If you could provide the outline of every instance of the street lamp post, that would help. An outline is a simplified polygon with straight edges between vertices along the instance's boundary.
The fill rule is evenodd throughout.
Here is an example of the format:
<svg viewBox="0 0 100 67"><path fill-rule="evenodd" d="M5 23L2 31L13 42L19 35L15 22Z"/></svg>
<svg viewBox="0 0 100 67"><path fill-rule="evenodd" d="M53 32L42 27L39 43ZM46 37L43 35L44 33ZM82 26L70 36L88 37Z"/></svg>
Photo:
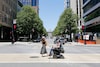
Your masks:
<svg viewBox="0 0 100 67"><path fill-rule="evenodd" d="M84 40L84 45L86 45L86 26L85 24L83 27L85 37ZM83 22L84 20L84 25L85 23L85 21L86 17L84 17Z"/></svg>
<svg viewBox="0 0 100 67"><path fill-rule="evenodd" d="M15 20L12 20L12 23L11 28L12 26L11 33L11 42L13 45L15 41L14 32L14 25L13 24ZM12 10L10 9L9 10L11 15Z"/></svg>
<svg viewBox="0 0 100 67"><path fill-rule="evenodd" d="M86 44L86 26L83 25L82 27L83 33L84 39L83 37L84 43L85 46Z"/></svg>
<svg viewBox="0 0 100 67"><path fill-rule="evenodd" d="M84 33L85 37L84 41L84 45L86 45L86 26L84 26Z"/></svg>
<svg viewBox="0 0 100 67"><path fill-rule="evenodd" d="M11 33L12 39L12 43L13 45L15 41L14 32L13 23L12 25L12 29Z"/></svg>

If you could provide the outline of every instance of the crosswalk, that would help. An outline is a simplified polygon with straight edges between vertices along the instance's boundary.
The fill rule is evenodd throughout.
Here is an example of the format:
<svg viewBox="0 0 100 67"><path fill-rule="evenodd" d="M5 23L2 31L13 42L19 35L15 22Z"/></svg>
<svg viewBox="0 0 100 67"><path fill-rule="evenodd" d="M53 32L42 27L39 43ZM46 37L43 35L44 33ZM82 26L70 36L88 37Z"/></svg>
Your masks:
<svg viewBox="0 0 100 67"><path fill-rule="evenodd" d="M64 57L66 58L62 59L54 59L51 57L47 56L43 57L39 54L35 53L31 54L33 53L26 53L28 54L24 53L22 54L0 54L0 63L42 63L40 62L45 63L100 63L100 54L64 54Z"/></svg>

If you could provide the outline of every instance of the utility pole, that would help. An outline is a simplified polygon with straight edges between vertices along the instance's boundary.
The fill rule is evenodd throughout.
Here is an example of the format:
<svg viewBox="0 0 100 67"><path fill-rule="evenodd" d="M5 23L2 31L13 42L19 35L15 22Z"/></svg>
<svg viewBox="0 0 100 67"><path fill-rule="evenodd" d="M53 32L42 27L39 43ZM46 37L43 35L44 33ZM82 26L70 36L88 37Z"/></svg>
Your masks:
<svg viewBox="0 0 100 67"><path fill-rule="evenodd" d="M84 33L85 37L84 41L84 45L86 45L86 26L84 26Z"/></svg>
<svg viewBox="0 0 100 67"><path fill-rule="evenodd" d="M13 20L12 25L12 29L11 33L12 41L11 39L12 43L13 45L15 41L14 31L16 28L16 24L15 26L16 20Z"/></svg>

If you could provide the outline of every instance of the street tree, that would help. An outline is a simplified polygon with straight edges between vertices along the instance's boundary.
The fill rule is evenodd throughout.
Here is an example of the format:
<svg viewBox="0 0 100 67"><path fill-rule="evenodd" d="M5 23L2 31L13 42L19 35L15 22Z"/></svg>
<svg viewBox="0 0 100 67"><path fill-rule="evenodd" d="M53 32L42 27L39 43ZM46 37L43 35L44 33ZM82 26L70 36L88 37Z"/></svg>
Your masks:
<svg viewBox="0 0 100 67"><path fill-rule="evenodd" d="M23 35L29 35L32 31L32 29L36 30L33 32L38 32L40 34L46 33L42 30L44 30L43 22L42 21L39 17L37 13L35 11L31 6L23 6L21 11L19 13L18 11L17 18L17 33Z"/></svg>
<svg viewBox="0 0 100 67"><path fill-rule="evenodd" d="M66 8L68 9L65 9L63 13L61 15L58 22L57 26L54 31L53 34L54 35L60 35L66 33L66 34L70 34L71 36L71 33L76 33L78 29L76 25L77 19L78 18L76 14L74 14L71 8Z"/></svg>

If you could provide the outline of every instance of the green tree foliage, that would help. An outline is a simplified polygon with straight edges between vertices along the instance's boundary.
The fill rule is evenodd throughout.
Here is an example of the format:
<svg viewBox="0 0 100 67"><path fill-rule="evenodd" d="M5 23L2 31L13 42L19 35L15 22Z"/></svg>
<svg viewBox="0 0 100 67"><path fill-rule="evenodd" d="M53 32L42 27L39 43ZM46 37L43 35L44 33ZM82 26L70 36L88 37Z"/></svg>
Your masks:
<svg viewBox="0 0 100 67"><path fill-rule="evenodd" d="M35 11L31 6L26 6L22 7L22 9L19 13L18 11L17 18L17 33L20 34L30 34L30 32L32 31L33 27L38 33L43 34L46 32L45 28L43 27L43 23L41 19L40 19L38 15ZM45 31L44 32L44 30L45 30Z"/></svg>
<svg viewBox="0 0 100 67"><path fill-rule="evenodd" d="M68 33L70 29L70 32L73 32L74 33L78 30L76 24L77 18L78 18L76 14L73 13L72 9L68 8L66 9L65 9L63 13L61 15L58 22L57 26L54 31L53 34L54 35L59 35L64 33ZM66 30L67 30L67 31L66 32Z"/></svg>

